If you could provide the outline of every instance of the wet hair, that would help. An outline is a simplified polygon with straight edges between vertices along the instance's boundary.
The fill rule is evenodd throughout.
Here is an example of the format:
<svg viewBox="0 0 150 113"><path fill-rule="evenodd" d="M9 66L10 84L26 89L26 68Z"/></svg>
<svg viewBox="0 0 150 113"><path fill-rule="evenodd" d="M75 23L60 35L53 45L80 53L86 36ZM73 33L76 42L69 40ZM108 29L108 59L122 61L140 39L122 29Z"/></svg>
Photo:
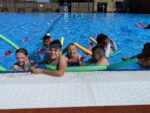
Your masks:
<svg viewBox="0 0 150 113"><path fill-rule="evenodd" d="M72 43L71 43L67 46L67 50L68 50L70 46L74 46L77 47Z"/></svg>
<svg viewBox="0 0 150 113"><path fill-rule="evenodd" d="M43 42L44 40L48 40L52 37L45 35L43 38Z"/></svg>
<svg viewBox="0 0 150 113"><path fill-rule="evenodd" d="M104 56L105 56L105 52L104 48L98 45L96 45L96 46L92 48L92 54L95 50L99 55Z"/></svg>
<svg viewBox="0 0 150 113"><path fill-rule="evenodd" d="M142 51L146 51L145 50L150 52L150 42L148 42L144 44L144 47Z"/></svg>
<svg viewBox="0 0 150 113"><path fill-rule="evenodd" d="M50 45L50 48L56 47L62 49L62 46L59 40L53 40Z"/></svg>
<svg viewBox="0 0 150 113"><path fill-rule="evenodd" d="M28 54L27 50L23 48L20 48L16 50L16 55L18 53L22 53L27 56L28 56Z"/></svg>
<svg viewBox="0 0 150 113"><path fill-rule="evenodd" d="M98 35L96 41L97 39L97 44L104 43L105 43L106 39L108 39L108 37L104 34L100 34Z"/></svg>

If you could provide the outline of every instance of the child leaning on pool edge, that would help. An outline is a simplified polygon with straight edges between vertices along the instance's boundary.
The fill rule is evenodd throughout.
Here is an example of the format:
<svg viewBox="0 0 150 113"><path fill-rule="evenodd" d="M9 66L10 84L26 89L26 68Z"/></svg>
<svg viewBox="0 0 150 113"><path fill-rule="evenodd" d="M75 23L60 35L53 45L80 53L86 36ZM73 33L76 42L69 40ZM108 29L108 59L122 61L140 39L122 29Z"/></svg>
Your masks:
<svg viewBox="0 0 150 113"><path fill-rule="evenodd" d="M144 44L144 49L143 47L142 53L136 55L129 58L127 57L123 57L122 60L126 60L125 61L130 59L137 58L138 60L138 64L141 65L139 66L150 67L150 42L148 42Z"/></svg>
<svg viewBox="0 0 150 113"><path fill-rule="evenodd" d="M16 51L16 60L17 62L13 65L13 69L16 71L30 71L30 62L28 57L28 53L26 49L22 48L18 49Z"/></svg>
<svg viewBox="0 0 150 113"><path fill-rule="evenodd" d="M62 46L59 40L55 40L51 42L48 53L47 54L44 59L43 63L50 65L57 66L57 69L55 70L49 70L37 68L32 69L33 74L34 73L41 74L45 74L53 76L60 77L64 75L66 67L67 67L66 58L66 57L62 55Z"/></svg>
<svg viewBox="0 0 150 113"><path fill-rule="evenodd" d="M67 56L66 54L67 62L68 66L78 66L82 65L81 56L81 55L77 53L77 47L72 43L70 43L67 48Z"/></svg>

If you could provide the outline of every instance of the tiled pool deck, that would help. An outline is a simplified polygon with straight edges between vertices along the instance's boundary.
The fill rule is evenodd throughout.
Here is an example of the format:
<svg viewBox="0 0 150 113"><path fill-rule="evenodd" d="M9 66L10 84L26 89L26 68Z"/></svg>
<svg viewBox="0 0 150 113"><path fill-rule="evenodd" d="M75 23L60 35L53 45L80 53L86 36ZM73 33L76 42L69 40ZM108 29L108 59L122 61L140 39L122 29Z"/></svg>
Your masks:
<svg viewBox="0 0 150 113"><path fill-rule="evenodd" d="M0 109L11 109L34 108L48 108L71 107L75 107L98 106L111 106L134 105L150 105L150 71L99 71L95 72L66 72L64 77L58 78L40 74L22 73L15 74L11 73L5 74L0 74Z"/></svg>

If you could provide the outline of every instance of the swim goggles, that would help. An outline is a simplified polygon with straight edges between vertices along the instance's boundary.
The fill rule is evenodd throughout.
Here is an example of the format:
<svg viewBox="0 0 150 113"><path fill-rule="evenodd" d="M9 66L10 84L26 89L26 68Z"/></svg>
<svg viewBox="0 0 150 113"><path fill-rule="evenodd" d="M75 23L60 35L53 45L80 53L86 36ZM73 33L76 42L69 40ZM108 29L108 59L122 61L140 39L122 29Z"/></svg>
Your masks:
<svg viewBox="0 0 150 113"><path fill-rule="evenodd" d="M56 49L60 49L61 51L61 47L60 47L57 45L50 45L49 47L50 51L52 48Z"/></svg>

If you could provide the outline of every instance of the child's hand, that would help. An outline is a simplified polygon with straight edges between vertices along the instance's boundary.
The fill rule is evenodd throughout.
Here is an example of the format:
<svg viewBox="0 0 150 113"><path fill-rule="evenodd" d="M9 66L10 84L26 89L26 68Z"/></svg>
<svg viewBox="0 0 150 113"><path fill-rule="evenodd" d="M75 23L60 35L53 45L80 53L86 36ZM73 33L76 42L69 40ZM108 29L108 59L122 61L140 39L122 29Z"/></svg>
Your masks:
<svg viewBox="0 0 150 113"><path fill-rule="evenodd" d="M24 64L25 66L29 64L29 62L25 61L24 60Z"/></svg>
<svg viewBox="0 0 150 113"><path fill-rule="evenodd" d="M29 63L29 62L28 58L25 58L24 63L24 65L28 65Z"/></svg>
<svg viewBox="0 0 150 113"><path fill-rule="evenodd" d="M29 67L29 63L25 60L24 62L23 60L24 70L24 71L28 71L29 69L28 65Z"/></svg>
<svg viewBox="0 0 150 113"><path fill-rule="evenodd" d="M138 64L140 64L142 66L146 66L146 60L143 58L138 60Z"/></svg>
<svg viewBox="0 0 150 113"><path fill-rule="evenodd" d="M127 57L122 57L123 62L124 61L129 60L129 58Z"/></svg>
<svg viewBox="0 0 150 113"><path fill-rule="evenodd" d="M36 74L40 74L43 73L43 70L39 68L36 68L32 69L32 72Z"/></svg>

